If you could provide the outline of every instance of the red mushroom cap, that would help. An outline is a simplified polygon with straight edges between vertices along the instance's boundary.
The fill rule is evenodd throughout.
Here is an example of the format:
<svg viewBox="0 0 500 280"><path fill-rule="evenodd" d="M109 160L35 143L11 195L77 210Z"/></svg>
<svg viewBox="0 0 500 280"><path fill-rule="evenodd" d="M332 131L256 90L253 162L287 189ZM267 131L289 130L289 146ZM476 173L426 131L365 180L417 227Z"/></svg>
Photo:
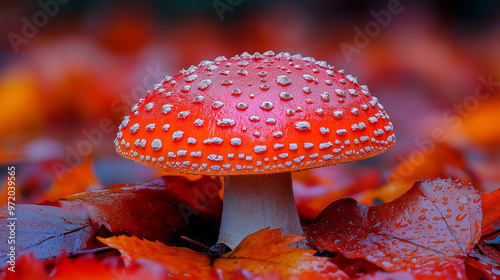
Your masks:
<svg viewBox="0 0 500 280"><path fill-rule="evenodd" d="M312 58L269 51L252 55L247 53L228 59L220 56L213 61L203 61L197 66L192 66L173 77L167 76L135 106L121 124L115 141L116 151L122 156L155 168L186 173L212 175L232 175L287 172L353 161L370 157L384 152L392 147L395 141L392 124L382 106L366 87L358 84L355 77L336 70L323 61L317 61Z"/></svg>

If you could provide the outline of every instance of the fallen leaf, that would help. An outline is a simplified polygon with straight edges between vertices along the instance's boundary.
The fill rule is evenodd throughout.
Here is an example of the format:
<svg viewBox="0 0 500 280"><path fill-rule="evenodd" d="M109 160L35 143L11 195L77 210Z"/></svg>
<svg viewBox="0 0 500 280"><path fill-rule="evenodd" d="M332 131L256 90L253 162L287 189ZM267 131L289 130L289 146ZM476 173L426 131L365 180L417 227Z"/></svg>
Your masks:
<svg viewBox="0 0 500 280"><path fill-rule="evenodd" d="M120 253L126 264L132 264L139 260L144 259L160 263L165 267L170 275L181 275L201 277L205 278L209 277L211 273L210 258L206 255L184 247L178 247L168 246L158 241L154 241L142 240L134 236L128 236L122 235L120 236L105 238L97 238L102 242L113 248L117 249Z"/></svg>
<svg viewBox="0 0 500 280"><path fill-rule="evenodd" d="M196 181L191 181L181 176L165 176L137 185L128 185L118 186L109 190L93 191L71 196L66 200L58 200L61 205L76 203L86 205L91 219L100 221L110 232L117 232L126 228L128 233L150 240L159 240L165 243L171 242L174 236L186 232L188 224L192 230L198 225L200 216L211 221L218 232L218 226L222 209L222 201L217 197L217 192L221 185L220 180L204 177ZM199 233L210 235L210 226L205 233ZM114 203L110 203L109 198L113 199ZM160 202L155 204L152 202Z"/></svg>
<svg viewBox="0 0 500 280"><path fill-rule="evenodd" d="M281 236L281 229L276 229L270 230L267 228L259 231L244 238L234 250L213 261L214 268L222 270L225 275L230 275L238 267L242 267L254 274L261 275L277 270L282 277L287 278L295 275L301 279L313 279L316 277L324 277L330 279L342 279L348 277L342 272L332 263L328 261L328 258L313 256L316 250L308 250L286 246L286 245L304 240L305 237L293 235Z"/></svg>
<svg viewBox="0 0 500 280"><path fill-rule="evenodd" d="M55 258L65 251L70 252L81 252L87 249L87 242L91 240L92 236L96 234L98 229L98 224L91 221L85 208L80 205L68 205L67 208L37 205L18 205L16 208L16 220L13 228L16 232L15 239L17 252L28 252L33 254L37 258L42 259ZM1 253L0 259L3 263L6 260L7 246L0 247ZM0 218L5 224L9 224L7 213L3 210L0 214ZM0 230L1 236L8 236L11 228L3 226Z"/></svg>
<svg viewBox="0 0 500 280"><path fill-rule="evenodd" d="M474 248L466 260L468 264L474 267L483 273L488 277L493 280L500 279L500 231L498 231L494 234L490 235L486 238L482 238L478 244Z"/></svg>
<svg viewBox="0 0 500 280"><path fill-rule="evenodd" d="M453 275L460 279L465 277L464 259L479 240L481 231L481 198L472 185L450 180L437 180L431 181L419 181L404 195L389 203L371 207L360 204L352 199L344 199L334 202L319 215L307 230L307 235L313 242L316 247L322 250L338 251L349 258L364 258L388 271L396 271L407 270L420 277L445 278Z"/></svg>
<svg viewBox="0 0 500 280"><path fill-rule="evenodd" d="M98 189L102 188L101 184L92 169L92 159L89 157L80 164L68 171L57 177L47 193L46 192L40 201L49 200L54 200L74 194L79 193L86 191L90 189Z"/></svg>
<svg viewBox="0 0 500 280"><path fill-rule="evenodd" d="M490 193L481 193L481 195L483 206L483 212L482 229L485 230L490 226L500 219L500 188Z"/></svg>
<svg viewBox="0 0 500 280"><path fill-rule="evenodd" d="M157 241L153 242L135 237L122 236L106 238L98 238L104 243L119 250L126 262L132 264L138 260L145 259L161 263L165 266L171 275L178 275L191 276L195 279L206 279L212 277L216 271L225 279L231 279L237 275L238 269L242 268L254 275L265 276L277 272L281 279L290 279L296 277L300 279L347 279L347 276L326 258L313 256L316 251L290 247L286 245L305 239L304 237L293 235L281 236L281 229L270 230L266 228L247 236L234 250L212 261L207 255L185 248L168 246Z"/></svg>
<svg viewBox="0 0 500 280"><path fill-rule="evenodd" d="M48 202L38 205L16 205L16 238L17 250L31 253L38 259L45 260L54 258L66 251L69 256L79 254L105 246L95 239L96 236L104 236L128 234L172 244L180 242L179 236L184 235L203 243L215 242L217 236L222 203L216 194L214 197L206 196L207 186L214 189L220 188L220 181L205 176L197 181L190 181L180 176L165 176L137 185L117 185L106 190L99 190L86 192L53 202ZM6 261L7 246L1 246L0 251L0 261ZM0 211L0 220L7 225L8 211ZM8 236L10 229L5 226L0 228L0 236Z"/></svg>

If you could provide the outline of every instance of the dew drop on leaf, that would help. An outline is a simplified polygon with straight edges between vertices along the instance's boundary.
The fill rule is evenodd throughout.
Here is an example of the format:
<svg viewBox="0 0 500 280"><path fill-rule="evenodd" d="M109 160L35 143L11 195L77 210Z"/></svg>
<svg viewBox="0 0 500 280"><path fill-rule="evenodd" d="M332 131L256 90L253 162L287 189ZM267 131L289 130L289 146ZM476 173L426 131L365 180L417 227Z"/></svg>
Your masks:
<svg viewBox="0 0 500 280"><path fill-rule="evenodd" d="M457 221L461 221L469 214L467 213L462 213L458 215L457 215L456 219Z"/></svg>

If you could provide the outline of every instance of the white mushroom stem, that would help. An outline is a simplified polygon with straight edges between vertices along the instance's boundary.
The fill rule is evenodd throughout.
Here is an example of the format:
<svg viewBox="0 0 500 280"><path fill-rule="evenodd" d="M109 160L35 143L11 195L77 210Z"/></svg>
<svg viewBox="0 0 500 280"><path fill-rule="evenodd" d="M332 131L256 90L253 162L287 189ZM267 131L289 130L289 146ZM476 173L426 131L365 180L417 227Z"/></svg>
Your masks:
<svg viewBox="0 0 500 280"><path fill-rule="evenodd" d="M269 227L272 229L281 228L283 235L293 234L300 235L304 234L299 219L293 194L291 172L286 173L281 173L265 175L235 176L226 176L224 179L224 192L223 209L221 225L218 243L224 243L233 249L248 235L264 228Z"/></svg>

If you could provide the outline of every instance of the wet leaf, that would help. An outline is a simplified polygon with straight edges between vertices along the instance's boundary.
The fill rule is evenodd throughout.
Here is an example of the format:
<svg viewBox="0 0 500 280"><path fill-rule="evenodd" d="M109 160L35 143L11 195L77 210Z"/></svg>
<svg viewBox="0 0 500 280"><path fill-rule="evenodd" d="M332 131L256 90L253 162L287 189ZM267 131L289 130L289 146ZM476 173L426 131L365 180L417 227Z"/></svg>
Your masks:
<svg viewBox="0 0 500 280"><path fill-rule="evenodd" d="M396 271L407 270L419 276L438 278L445 278L449 275L455 275L459 278L465 278L464 259L480 239L482 210L480 196L470 184L466 185L458 181L444 180L439 179L432 181L419 181L404 195L389 203L371 207L359 204L354 199L344 199L334 202L321 213L307 230L307 235L320 250L338 251L349 258L364 258L388 271Z"/></svg>

